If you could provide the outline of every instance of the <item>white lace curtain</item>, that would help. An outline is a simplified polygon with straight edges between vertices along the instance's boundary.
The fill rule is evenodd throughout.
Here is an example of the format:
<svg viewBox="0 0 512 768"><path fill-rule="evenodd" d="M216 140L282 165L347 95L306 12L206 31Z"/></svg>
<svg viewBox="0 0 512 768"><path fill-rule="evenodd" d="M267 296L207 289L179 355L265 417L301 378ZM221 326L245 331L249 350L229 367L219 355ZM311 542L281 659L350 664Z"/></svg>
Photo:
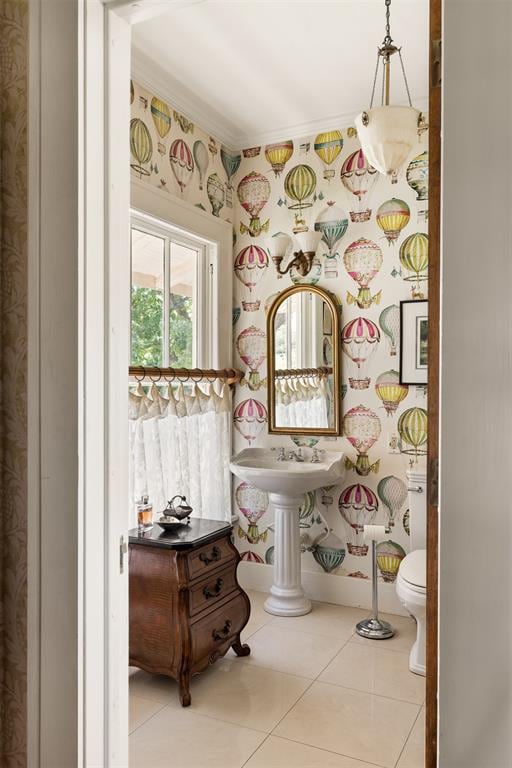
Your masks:
<svg viewBox="0 0 512 768"><path fill-rule="evenodd" d="M318 378L298 379L278 379L275 384L276 389L275 393L276 423L279 427L289 426L298 427L329 427L328 410L328 391L325 377Z"/></svg>
<svg viewBox="0 0 512 768"><path fill-rule="evenodd" d="M191 395L187 393L181 383L175 392L170 384L164 396L154 384L147 395L140 383L136 391L129 394L130 457L130 496L131 502L130 527L136 527L135 501L147 494L153 506L154 519L167 505L167 501L178 493L185 496L194 511L193 516L231 521L231 476L229 471L231 422L230 391L225 383L219 395L210 383L201 388L196 384Z"/></svg>

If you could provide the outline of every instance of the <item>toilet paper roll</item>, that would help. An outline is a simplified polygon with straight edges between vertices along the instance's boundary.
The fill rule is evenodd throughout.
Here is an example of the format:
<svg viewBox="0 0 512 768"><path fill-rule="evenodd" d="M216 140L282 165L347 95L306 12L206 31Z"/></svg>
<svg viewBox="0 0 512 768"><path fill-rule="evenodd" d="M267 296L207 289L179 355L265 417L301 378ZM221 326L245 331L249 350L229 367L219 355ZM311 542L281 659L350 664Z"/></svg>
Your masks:
<svg viewBox="0 0 512 768"><path fill-rule="evenodd" d="M380 541L387 537L387 531L385 525L364 525L364 541Z"/></svg>

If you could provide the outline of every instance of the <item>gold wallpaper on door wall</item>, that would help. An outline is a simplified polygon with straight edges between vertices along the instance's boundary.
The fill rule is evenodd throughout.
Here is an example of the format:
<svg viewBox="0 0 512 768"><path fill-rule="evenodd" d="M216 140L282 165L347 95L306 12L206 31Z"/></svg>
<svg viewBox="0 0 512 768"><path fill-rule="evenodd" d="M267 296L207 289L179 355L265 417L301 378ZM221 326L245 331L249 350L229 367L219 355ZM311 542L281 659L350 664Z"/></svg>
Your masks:
<svg viewBox="0 0 512 768"><path fill-rule="evenodd" d="M295 447L294 442L309 455L312 445L345 451L347 468L342 484L307 495L301 513L302 569L327 574L367 579L371 573L370 557L361 532L365 523L384 523L392 528L387 541L378 545L379 578L394 583L400 561L409 549L406 469L423 464L426 436L426 389L398 384L399 344L398 309L401 300L426 298L428 247L428 176L427 137L423 134L395 184L367 165L353 126L245 150L235 181L237 193L234 258L234 364L247 371L234 399L235 451L251 445ZM342 348L342 410L344 418L344 436L337 439L295 439L267 435L266 346L266 310L278 292L298 282L317 284L338 296L341 307ZM272 516L267 495L235 480L235 499L241 513L237 541L245 561L270 564L273 560ZM266 238L281 231L292 236L294 227L303 223L324 233L310 276L302 279L294 272L279 279L266 249Z"/></svg>
<svg viewBox="0 0 512 768"><path fill-rule="evenodd" d="M27 422L26 418L27 322L27 67L28 3L23 0L0 0L0 218L1 222L0 307L0 377L0 475L2 489L0 555L0 764L5 768L26 766L26 672L27 578Z"/></svg>

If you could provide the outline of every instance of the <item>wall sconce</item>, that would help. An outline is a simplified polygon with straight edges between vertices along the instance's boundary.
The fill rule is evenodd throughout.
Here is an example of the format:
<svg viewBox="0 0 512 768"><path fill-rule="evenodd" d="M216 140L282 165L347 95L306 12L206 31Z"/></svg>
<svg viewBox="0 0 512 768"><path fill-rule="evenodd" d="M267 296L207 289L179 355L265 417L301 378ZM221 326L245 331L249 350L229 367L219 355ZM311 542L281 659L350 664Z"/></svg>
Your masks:
<svg viewBox="0 0 512 768"><path fill-rule="evenodd" d="M285 234L279 234L267 239L266 245L279 277L285 275L294 267L302 278L307 276L311 270L318 246L322 237L322 232L307 230L294 235L299 250L293 252L293 258L287 265L285 269L281 269L281 265L291 243L291 238Z"/></svg>

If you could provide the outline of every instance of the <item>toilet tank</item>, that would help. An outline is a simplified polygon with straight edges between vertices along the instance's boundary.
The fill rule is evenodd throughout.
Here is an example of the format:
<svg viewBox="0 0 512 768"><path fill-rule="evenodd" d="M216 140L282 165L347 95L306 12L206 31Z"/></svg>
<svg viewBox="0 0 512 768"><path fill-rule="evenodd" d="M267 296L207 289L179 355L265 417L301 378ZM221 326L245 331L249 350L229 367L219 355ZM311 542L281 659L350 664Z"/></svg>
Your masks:
<svg viewBox="0 0 512 768"><path fill-rule="evenodd" d="M409 518L410 536L410 550L426 549L426 516L427 504L426 469L415 469L407 471L408 489Z"/></svg>

